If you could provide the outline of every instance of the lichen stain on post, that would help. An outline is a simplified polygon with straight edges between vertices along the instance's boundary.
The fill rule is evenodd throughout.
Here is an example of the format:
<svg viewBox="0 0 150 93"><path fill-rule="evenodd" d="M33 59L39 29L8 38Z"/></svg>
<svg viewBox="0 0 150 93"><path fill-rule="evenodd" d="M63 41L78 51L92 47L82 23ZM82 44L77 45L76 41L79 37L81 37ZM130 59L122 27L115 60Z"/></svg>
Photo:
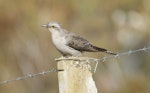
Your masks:
<svg viewBox="0 0 150 93"><path fill-rule="evenodd" d="M57 63L58 69L64 69L64 71L62 71L58 72L59 88L59 93L97 93L97 89L95 85L95 83L92 77L91 68L90 64L86 61L86 58L82 57L76 57L75 59L75 57L70 60L63 59L57 60ZM82 62L81 60L82 58Z"/></svg>

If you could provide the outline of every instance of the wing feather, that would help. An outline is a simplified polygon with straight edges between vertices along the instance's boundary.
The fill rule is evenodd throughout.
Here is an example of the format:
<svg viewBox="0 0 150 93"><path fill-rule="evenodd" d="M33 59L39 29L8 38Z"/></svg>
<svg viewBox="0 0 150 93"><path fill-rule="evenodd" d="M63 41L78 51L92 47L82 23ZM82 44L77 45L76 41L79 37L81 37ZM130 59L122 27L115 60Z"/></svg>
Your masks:
<svg viewBox="0 0 150 93"><path fill-rule="evenodd" d="M71 35L69 38L67 45L68 46L82 52L85 51L92 52L96 52L99 50L96 50L92 44L90 42L83 38L79 36L75 35Z"/></svg>

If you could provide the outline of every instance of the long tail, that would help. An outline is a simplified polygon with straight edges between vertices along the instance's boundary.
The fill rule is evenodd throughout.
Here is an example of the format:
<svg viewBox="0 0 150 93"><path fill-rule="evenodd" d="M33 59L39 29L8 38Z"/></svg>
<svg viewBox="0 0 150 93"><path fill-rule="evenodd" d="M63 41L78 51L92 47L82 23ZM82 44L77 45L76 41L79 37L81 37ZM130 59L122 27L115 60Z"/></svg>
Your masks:
<svg viewBox="0 0 150 93"><path fill-rule="evenodd" d="M99 52L102 52L113 55L117 55L117 53L114 53L103 48L95 47L97 46L91 46Z"/></svg>

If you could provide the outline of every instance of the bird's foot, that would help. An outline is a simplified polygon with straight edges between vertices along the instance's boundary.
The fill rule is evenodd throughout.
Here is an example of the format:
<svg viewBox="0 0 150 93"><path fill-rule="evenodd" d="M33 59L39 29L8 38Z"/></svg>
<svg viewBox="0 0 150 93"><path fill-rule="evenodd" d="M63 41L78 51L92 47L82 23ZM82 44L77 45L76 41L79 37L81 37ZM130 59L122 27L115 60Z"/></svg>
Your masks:
<svg viewBox="0 0 150 93"><path fill-rule="evenodd" d="M65 58L64 56L61 56L60 59Z"/></svg>
<svg viewBox="0 0 150 93"><path fill-rule="evenodd" d="M63 59L68 58L66 56L62 56L58 59Z"/></svg>

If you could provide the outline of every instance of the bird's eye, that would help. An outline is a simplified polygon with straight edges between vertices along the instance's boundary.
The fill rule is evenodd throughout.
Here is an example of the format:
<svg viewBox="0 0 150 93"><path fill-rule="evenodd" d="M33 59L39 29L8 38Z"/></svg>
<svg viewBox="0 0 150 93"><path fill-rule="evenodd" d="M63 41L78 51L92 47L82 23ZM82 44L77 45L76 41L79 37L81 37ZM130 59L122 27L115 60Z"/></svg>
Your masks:
<svg viewBox="0 0 150 93"><path fill-rule="evenodd" d="M50 26L53 28L55 28L55 26Z"/></svg>

